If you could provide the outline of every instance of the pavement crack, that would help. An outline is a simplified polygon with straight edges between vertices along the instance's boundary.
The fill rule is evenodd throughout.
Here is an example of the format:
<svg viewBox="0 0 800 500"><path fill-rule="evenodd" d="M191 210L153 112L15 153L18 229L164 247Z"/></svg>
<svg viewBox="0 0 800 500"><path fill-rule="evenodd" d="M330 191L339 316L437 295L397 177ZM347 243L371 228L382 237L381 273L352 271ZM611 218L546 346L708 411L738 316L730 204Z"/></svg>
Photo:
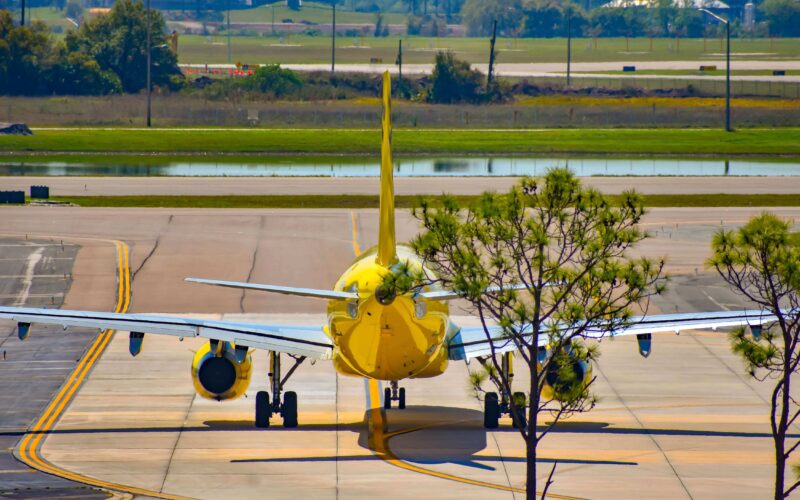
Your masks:
<svg viewBox="0 0 800 500"><path fill-rule="evenodd" d="M190 403L188 407L182 424L171 450L170 455L164 474L164 478L160 487L159 493L163 493L170 471L174 456L183 433L183 430L186 426L194 403L196 399L196 393L192 391Z"/></svg>
<svg viewBox="0 0 800 500"><path fill-rule="evenodd" d="M691 493L664 450L653 434L652 435L647 427L646 427L633 410L625 401L620 393L616 389L609 379L602 370L599 363L594 363L595 367L600 375L604 378L608 386L623 406L630 414L662 455L689 499L693 499L694 498Z"/></svg>
<svg viewBox="0 0 800 500"><path fill-rule="evenodd" d="M259 251L259 239L256 239L255 247L251 261L251 264L246 280L245 280L248 284L251 280L256 264ZM246 295L246 289L242 289L242 291L239 304L241 313L245 313L244 304L245 299ZM260 219L259 231L259 235L262 233L265 226L266 220L265 216L261 216Z"/></svg>
<svg viewBox="0 0 800 500"><path fill-rule="evenodd" d="M137 268L131 275L131 282L132 284L136 276L142 269L157 249L160 243L160 239L164 231L164 227L168 226L172 223L174 218L174 214L170 214L166 223L161 229L156 237L155 244Z"/></svg>

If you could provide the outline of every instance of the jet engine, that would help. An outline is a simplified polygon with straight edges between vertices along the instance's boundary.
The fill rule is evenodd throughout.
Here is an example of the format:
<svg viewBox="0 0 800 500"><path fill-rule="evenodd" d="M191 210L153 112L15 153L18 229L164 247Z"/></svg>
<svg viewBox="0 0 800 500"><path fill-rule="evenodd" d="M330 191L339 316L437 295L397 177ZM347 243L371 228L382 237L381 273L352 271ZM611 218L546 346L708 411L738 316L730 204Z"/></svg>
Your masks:
<svg viewBox="0 0 800 500"><path fill-rule="evenodd" d="M569 399L588 385L592 378L592 370L591 363L575 359L569 354L565 354L568 358L559 363L555 360L550 364L540 396L546 400L555 400L560 401Z"/></svg>
<svg viewBox="0 0 800 500"><path fill-rule="evenodd" d="M194 386L198 394L205 398L219 401L238 398L244 394L249 387L252 371L252 359L247 346L236 346L232 343L213 340L204 345L195 355L191 369Z"/></svg>

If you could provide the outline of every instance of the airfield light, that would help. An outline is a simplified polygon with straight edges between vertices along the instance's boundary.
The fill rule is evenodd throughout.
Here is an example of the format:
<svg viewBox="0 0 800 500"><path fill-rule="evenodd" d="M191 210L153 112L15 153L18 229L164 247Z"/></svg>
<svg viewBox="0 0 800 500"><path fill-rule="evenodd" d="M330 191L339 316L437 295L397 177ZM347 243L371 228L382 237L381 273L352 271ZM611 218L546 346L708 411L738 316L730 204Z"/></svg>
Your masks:
<svg viewBox="0 0 800 500"><path fill-rule="evenodd" d="M726 51L726 106L725 129L728 133L732 131L731 124L730 92L730 22L720 16L715 14L709 10L704 8L700 8L699 11L706 13L725 25L726 29L726 38L727 42Z"/></svg>

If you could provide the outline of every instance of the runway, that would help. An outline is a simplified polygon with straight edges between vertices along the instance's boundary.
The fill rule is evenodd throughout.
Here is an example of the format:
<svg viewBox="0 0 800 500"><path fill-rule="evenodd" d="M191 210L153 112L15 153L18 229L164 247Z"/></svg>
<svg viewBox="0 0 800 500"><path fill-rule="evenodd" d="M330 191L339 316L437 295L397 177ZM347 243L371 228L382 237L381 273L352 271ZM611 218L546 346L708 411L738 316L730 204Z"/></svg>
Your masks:
<svg viewBox="0 0 800 500"><path fill-rule="evenodd" d="M301 366L288 385L300 395L300 428L256 430L251 426L254 394L266 383L266 355L258 352L249 397L221 404L196 398L188 371L195 342L147 336L143 353L133 360L127 352L127 334L113 337L40 447L41 458L70 473L170 496L201 498L357 498L361 497L514 498L523 484L523 442L507 425L494 433L483 430L479 403L467 390L467 365L455 363L443 377L407 382L409 409L388 411L385 434L370 432L375 389L360 379L337 376L327 362ZM591 412L564 424L543 442L543 474L558 460L552 492L560 498L751 498L768 495L772 450L766 418L766 388L745 378L740 361L729 351L724 334L699 333L656 338L652 357L642 360L630 338L604 342L597 370L600 405ZM320 324L325 305L318 301L190 285L181 280L191 276L327 288L359 250L368 248L377 238L377 213L373 210L262 210L98 209L18 207L1 209L0 233L26 232L35 237L91 238L124 241L130 248L130 312L222 314L235 319ZM760 209L654 209L644 224L655 236L640 251L653 256L669 254L669 271L678 276L657 307L666 312L740 307L737 298L704 270L710 237L722 222L727 228L743 223ZM119 261L110 243L108 252L90 259L95 273L75 278L64 307L113 309L121 294L115 276ZM398 213L398 241L408 240L417 229L408 213ZM106 304L98 306L98 295L85 294L89 280L104 293ZM800 209L775 209L780 215L797 219ZM53 334L35 328L31 338Z"/></svg>

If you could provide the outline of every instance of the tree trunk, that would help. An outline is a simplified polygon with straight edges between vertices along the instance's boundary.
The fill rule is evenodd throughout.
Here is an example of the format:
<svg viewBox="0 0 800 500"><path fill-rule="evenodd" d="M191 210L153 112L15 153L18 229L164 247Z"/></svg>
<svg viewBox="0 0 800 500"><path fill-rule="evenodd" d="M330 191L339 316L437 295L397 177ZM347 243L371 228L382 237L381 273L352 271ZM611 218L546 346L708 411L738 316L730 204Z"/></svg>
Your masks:
<svg viewBox="0 0 800 500"><path fill-rule="evenodd" d="M537 500L537 453L538 437L537 433L538 413L540 398L540 394L538 390L538 365L535 348L531 350L532 360L529 366L530 377L529 390L528 424L527 429L528 437L526 441L526 500Z"/></svg>
<svg viewBox="0 0 800 500"><path fill-rule="evenodd" d="M784 493L785 471L786 461L784 457L784 439L783 435L774 436L775 442L775 454L776 464L774 500L781 500L784 498L783 491Z"/></svg>

